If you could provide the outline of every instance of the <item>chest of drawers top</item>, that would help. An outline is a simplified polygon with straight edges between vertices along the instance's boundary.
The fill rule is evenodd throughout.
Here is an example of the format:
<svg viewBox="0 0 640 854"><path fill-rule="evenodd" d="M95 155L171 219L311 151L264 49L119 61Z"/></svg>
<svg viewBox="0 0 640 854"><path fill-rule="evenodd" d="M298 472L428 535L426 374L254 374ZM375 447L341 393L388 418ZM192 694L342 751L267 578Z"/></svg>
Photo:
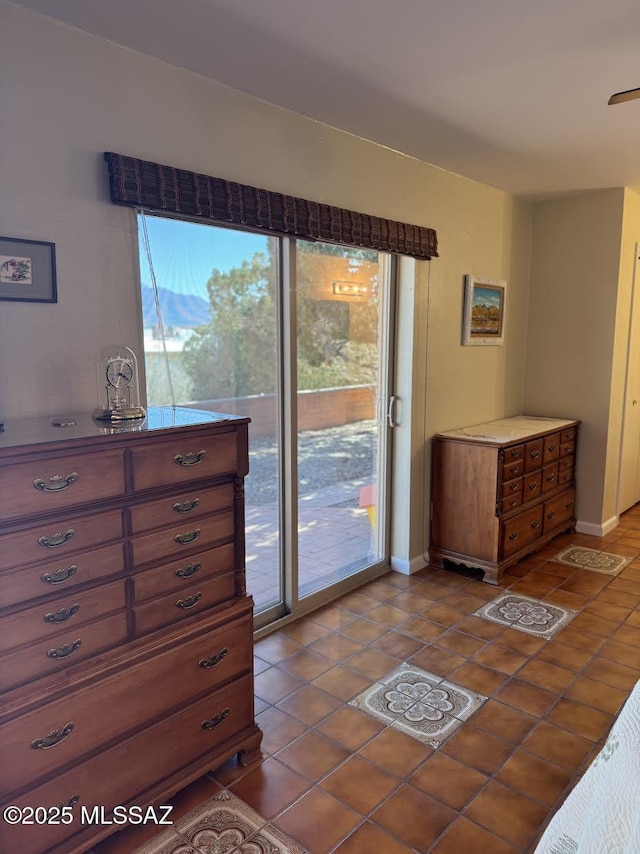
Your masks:
<svg viewBox="0 0 640 854"><path fill-rule="evenodd" d="M568 440L568 434L580 423L576 420L526 416L515 416L510 418L500 419L442 432L436 435L443 438L502 447L523 442L535 437L542 437L547 434L562 433L568 431L564 438Z"/></svg>

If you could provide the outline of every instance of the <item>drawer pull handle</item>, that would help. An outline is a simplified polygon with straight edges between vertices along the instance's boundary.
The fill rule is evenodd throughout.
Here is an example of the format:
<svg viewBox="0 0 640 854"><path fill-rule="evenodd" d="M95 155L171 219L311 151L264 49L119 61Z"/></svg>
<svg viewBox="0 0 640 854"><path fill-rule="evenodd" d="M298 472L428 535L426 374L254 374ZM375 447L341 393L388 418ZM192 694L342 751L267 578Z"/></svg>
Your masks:
<svg viewBox="0 0 640 854"><path fill-rule="evenodd" d="M517 506L519 502L518 499L512 499L509 501L509 505L513 507L513 506Z"/></svg>
<svg viewBox="0 0 640 854"><path fill-rule="evenodd" d="M555 474L550 474L546 476L546 480L549 482L551 482L555 480Z"/></svg>
<svg viewBox="0 0 640 854"><path fill-rule="evenodd" d="M197 465L206 457L206 450L201 450L197 452L190 452L184 455L179 454L174 456L175 463L181 466L187 467Z"/></svg>
<svg viewBox="0 0 640 854"><path fill-rule="evenodd" d="M555 451L557 446L556 444L550 444L548 447L548 451L551 452Z"/></svg>
<svg viewBox="0 0 640 854"><path fill-rule="evenodd" d="M518 474L520 470L520 467L518 466L512 466L510 469L510 473L514 475Z"/></svg>
<svg viewBox="0 0 640 854"><path fill-rule="evenodd" d="M208 658L201 659L198 663L201 668L205 669L209 669L214 667L220 663L224 659L228 653L227 647L223 648L217 653L213 655Z"/></svg>
<svg viewBox="0 0 640 854"><path fill-rule="evenodd" d="M191 501L186 500L181 503L178 502L174 503L173 508L175 512L184 514L189 512L195 509L199 506L200 500L197 498Z"/></svg>
<svg viewBox="0 0 640 854"><path fill-rule="evenodd" d="M517 491L519 488L519 484L515 483L510 486L510 491Z"/></svg>
<svg viewBox="0 0 640 854"><path fill-rule="evenodd" d="M518 458L520 454L520 451L517 449L513 449L512 448L511 453L512 458Z"/></svg>
<svg viewBox="0 0 640 854"><path fill-rule="evenodd" d="M184 534L175 535L174 539L176 543L184 545L185 544L189 544L197 540L201 533L201 529L197 529L194 531L188 531Z"/></svg>
<svg viewBox="0 0 640 854"><path fill-rule="evenodd" d="M547 514L547 518L550 520L554 519L555 518L557 514L556 511L551 511Z"/></svg>
<svg viewBox="0 0 640 854"><path fill-rule="evenodd" d="M45 573L41 576L41 580L45 583L52 585L60 584L63 583L76 574L78 569L76 565L72 565L67 568L63 568L56 570L53 574L49 573Z"/></svg>
<svg viewBox="0 0 640 854"><path fill-rule="evenodd" d="M538 519L537 521L535 521L531 524L531 528L536 529L539 527L540 527L541 523Z"/></svg>
<svg viewBox="0 0 640 854"><path fill-rule="evenodd" d="M534 482L530 483L528 488L532 491L538 489L539 487L539 483L537 482Z"/></svg>
<svg viewBox="0 0 640 854"><path fill-rule="evenodd" d="M38 540L38 544L46 548L56 548L65 544L71 540L74 536L76 532L72 529L70 529L65 532L55 532L49 537L42 536Z"/></svg>
<svg viewBox="0 0 640 854"><path fill-rule="evenodd" d="M530 458L532 459L536 459L539 457L540 457L541 452L539 450L535 450L530 453Z"/></svg>
<svg viewBox="0 0 640 854"><path fill-rule="evenodd" d="M79 611L80 606L77 602L69 608L62 607L55 612L50 612L44 615L44 621L48 623L62 623L74 616Z"/></svg>
<svg viewBox="0 0 640 854"><path fill-rule="evenodd" d="M195 573L199 571L201 567L201 563L195 563L182 568L177 569L175 573L177 577L183 578L187 578L192 577Z"/></svg>
<svg viewBox="0 0 640 854"><path fill-rule="evenodd" d="M80 794L75 794L65 803L61 803L57 805L58 809L62 810L63 809L72 807L76 805L80 799Z"/></svg>
<svg viewBox="0 0 640 854"><path fill-rule="evenodd" d="M565 509L569 509L573 508L574 505L573 502L569 502L565 504Z"/></svg>
<svg viewBox="0 0 640 854"><path fill-rule="evenodd" d="M210 730L220 725L229 714L230 712L229 708L226 708L208 720L206 720L201 723L201 728L204 730Z"/></svg>
<svg viewBox="0 0 640 854"><path fill-rule="evenodd" d="M572 454L574 450L573 446L566 446L565 449L565 454L570 455L568 454Z"/></svg>
<svg viewBox="0 0 640 854"><path fill-rule="evenodd" d="M186 609L190 608L194 606L199 602L202 597L202 592L199 592L194 595L186 598L187 599L181 599L176 602L176 606L182 609Z"/></svg>
<svg viewBox="0 0 640 854"><path fill-rule="evenodd" d="M82 640L78 639L71 643L66 643L55 649L48 650L47 657L54 659L58 659L65 658L71 655L80 648Z"/></svg>
<svg viewBox="0 0 640 854"><path fill-rule="evenodd" d="M36 478L33 482L34 488L44 492L56 492L71 487L74 483L78 481L79 477L78 473L73 470L66 478L61 475L56 475L52 476L46 481L42 478Z"/></svg>
<svg viewBox="0 0 640 854"><path fill-rule="evenodd" d="M74 722L69 722L59 729L50 731L46 737L34 739L31 743L32 749L39 750L45 750L55 746L60 743L70 735L74 727Z"/></svg>
<svg viewBox="0 0 640 854"><path fill-rule="evenodd" d="M514 541L512 540L516 540L519 536L519 532L515 532L509 535L509 540Z"/></svg>

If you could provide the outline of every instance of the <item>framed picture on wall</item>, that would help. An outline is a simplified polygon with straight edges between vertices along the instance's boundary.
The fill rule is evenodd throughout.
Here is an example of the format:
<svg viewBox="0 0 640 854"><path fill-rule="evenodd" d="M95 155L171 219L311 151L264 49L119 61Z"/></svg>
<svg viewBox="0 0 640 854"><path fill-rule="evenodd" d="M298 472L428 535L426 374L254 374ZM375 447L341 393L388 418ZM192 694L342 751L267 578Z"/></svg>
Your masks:
<svg viewBox="0 0 640 854"><path fill-rule="evenodd" d="M49 242L25 240L16 238L0 237L0 300L56 303L57 299L55 256L55 245Z"/></svg>
<svg viewBox="0 0 640 854"><path fill-rule="evenodd" d="M506 297L506 282L479 277L472 275L465 275L464 313L462 345L503 345L504 335Z"/></svg>

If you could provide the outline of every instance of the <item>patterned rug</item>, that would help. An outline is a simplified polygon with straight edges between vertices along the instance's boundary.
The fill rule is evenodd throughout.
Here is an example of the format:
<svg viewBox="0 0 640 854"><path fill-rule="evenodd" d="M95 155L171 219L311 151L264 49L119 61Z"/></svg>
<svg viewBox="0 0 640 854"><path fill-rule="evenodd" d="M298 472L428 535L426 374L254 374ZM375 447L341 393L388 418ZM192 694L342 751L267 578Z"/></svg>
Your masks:
<svg viewBox="0 0 640 854"><path fill-rule="evenodd" d="M473 615L549 640L575 617L578 612L573 610L530 598L522 595L503 594L480 608Z"/></svg>
<svg viewBox="0 0 640 854"><path fill-rule="evenodd" d="M233 854L302 854L310 854L282 833L237 797L224 790L192 812L177 821L174 827L156 837L144 846L138 849L132 854Z"/></svg>
<svg viewBox="0 0 640 854"><path fill-rule="evenodd" d="M385 677L351 700L349 704L433 747L437 748L457 730L486 701L486 697L407 663L403 663L394 669Z"/></svg>

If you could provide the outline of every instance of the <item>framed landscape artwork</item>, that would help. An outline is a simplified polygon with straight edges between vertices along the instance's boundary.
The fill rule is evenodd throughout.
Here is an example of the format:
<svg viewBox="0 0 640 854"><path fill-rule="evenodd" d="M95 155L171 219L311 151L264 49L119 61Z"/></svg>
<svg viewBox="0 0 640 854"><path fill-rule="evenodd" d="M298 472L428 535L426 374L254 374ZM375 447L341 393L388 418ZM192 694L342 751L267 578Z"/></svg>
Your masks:
<svg viewBox="0 0 640 854"><path fill-rule="evenodd" d="M462 343L466 345L502 345L504 340L505 309L506 301L506 282L477 277L472 275L465 275L465 286L464 317Z"/></svg>

